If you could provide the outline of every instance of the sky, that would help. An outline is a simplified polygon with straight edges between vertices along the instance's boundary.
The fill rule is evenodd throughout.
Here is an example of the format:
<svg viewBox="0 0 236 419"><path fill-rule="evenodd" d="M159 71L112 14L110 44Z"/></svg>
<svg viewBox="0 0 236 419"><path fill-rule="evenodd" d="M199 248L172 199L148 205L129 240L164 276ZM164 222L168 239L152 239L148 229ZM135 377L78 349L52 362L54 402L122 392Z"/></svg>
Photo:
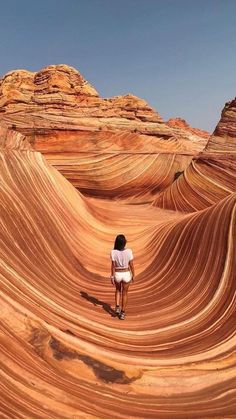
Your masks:
<svg viewBox="0 0 236 419"><path fill-rule="evenodd" d="M37 71L50 64L66 64L77 68L81 73L96 89L103 98L130 93L145 99L166 120L172 117L180 117L186 119L192 126L205 129L212 132L219 119L225 102L234 99L236 91L236 0L39 0L0 0L0 75L15 69L26 69L32 71Z"/></svg>

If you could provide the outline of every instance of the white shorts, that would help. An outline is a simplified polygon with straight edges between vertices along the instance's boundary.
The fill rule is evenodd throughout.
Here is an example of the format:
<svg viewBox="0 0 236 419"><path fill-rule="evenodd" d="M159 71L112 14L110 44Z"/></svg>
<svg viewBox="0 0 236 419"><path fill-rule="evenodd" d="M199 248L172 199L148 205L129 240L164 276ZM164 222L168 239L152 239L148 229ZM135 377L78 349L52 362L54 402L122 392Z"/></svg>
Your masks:
<svg viewBox="0 0 236 419"><path fill-rule="evenodd" d="M120 271L122 272L115 272L115 276L114 278L116 283L121 283L119 282L124 281L125 283L129 283L130 282L132 278L131 273L130 271L122 271L124 272Z"/></svg>

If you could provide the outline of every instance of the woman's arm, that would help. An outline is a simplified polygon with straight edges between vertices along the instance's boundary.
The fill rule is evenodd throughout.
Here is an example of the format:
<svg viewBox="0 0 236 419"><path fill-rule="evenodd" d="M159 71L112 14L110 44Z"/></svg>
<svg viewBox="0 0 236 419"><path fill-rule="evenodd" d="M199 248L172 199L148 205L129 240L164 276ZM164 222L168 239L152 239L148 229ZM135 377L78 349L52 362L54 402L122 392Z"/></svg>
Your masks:
<svg viewBox="0 0 236 419"><path fill-rule="evenodd" d="M115 262L113 261L111 261L111 276L113 276L114 278L115 272Z"/></svg>
<svg viewBox="0 0 236 419"><path fill-rule="evenodd" d="M132 275L132 281L134 281L135 276L134 265L133 260L131 260L129 261L129 265Z"/></svg>
<svg viewBox="0 0 236 419"><path fill-rule="evenodd" d="M114 281L115 271L115 262L111 260L111 276L110 276L112 284L114 285Z"/></svg>

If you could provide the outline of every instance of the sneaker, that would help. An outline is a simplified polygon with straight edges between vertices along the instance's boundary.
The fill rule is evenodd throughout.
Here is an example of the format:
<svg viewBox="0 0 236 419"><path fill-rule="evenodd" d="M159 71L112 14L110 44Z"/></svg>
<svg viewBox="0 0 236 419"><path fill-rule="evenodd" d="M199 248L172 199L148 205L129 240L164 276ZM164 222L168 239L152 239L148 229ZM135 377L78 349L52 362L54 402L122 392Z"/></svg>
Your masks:
<svg viewBox="0 0 236 419"><path fill-rule="evenodd" d="M125 318L125 312L123 311L121 311L119 315L119 319L124 320Z"/></svg>
<svg viewBox="0 0 236 419"><path fill-rule="evenodd" d="M121 310L119 306L116 306L115 308L115 312L118 316L120 314Z"/></svg>

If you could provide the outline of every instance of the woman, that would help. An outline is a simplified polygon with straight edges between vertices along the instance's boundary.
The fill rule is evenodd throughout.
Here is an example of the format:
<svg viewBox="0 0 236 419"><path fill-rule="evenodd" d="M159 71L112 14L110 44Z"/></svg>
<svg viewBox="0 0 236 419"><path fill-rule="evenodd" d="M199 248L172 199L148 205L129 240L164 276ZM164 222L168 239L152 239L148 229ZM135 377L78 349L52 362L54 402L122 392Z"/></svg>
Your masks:
<svg viewBox="0 0 236 419"><path fill-rule="evenodd" d="M121 320L125 320L125 309L127 304L128 296L128 291L130 283L134 281L134 273L133 254L131 249L125 249L126 243L126 237L122 234L116 237L114 245L114 248L111 252L111 280L112 284L116 286L115 299L116 304L115 311ZM121 310L120 307L120 298L121 300Z"/></svg>

